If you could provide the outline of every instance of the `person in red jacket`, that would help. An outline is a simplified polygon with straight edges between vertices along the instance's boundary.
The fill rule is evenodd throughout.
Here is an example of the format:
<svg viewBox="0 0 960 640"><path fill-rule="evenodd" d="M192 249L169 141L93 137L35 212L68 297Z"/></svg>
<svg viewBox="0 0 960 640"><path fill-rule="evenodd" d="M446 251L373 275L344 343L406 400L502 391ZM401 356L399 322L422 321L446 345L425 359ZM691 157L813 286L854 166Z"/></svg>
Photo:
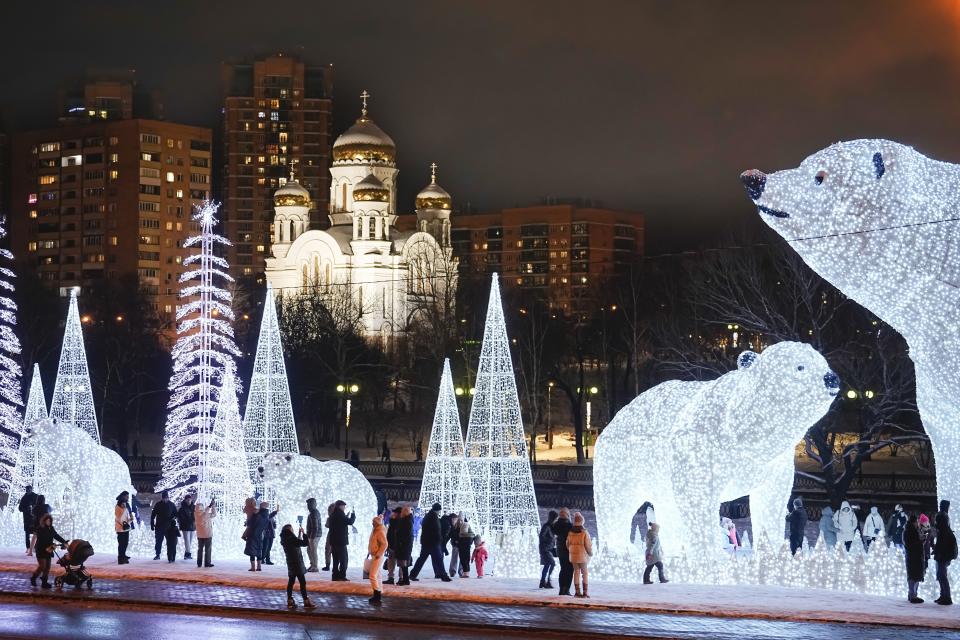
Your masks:
<svg viewBox="0 0 960 640"><path fill-rule="evenodd" d="M484 565L488 557L488 552L485 546L485 542L481 536L477 535L474 540L475 547L472 556L472 562L474 563L477 573L477 578L482 578L484 575Z"/></svg>

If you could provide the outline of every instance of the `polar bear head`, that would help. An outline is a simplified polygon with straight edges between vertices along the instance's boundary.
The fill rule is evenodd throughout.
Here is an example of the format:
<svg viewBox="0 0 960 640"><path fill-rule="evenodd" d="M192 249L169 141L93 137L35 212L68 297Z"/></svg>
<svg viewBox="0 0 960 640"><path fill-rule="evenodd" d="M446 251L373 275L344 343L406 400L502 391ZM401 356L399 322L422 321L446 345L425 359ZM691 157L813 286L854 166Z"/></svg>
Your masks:
<svg viewBox="0 0 960 640"><path fill-rule="evenodd" d="M54 418L48 418L36 422L24 428L24 437L41 451L47 451L68 448L72 451L77 450L83 443L82 439L78 442L80 435L90 439L86 433L72 428L69 424L62 422Z"/></svg>
<svg viewBox="0 0 960 640"><path fill-rule="evenodd" d="M810 427L824 415L838 394L840 387L839 377L831 370L823 356L808 344L795 342L781 342L768 347L759 354L749 351L743 352L738 359L737 388L730 391L735 403L735 412L743 412L742 418L735 413L731 418L741 420L745 429L752 425L763 432L754 442L761 440L772 453L793 446Z"/></svg>
<svg viewBox="0 0 960 640"><path fill-rule="evenodd" d="M816 272L847 294L877 313L906 288L905 283L932 264L940 264L950 246L942 225L933 222L957 217L956 210L960 189L957 166L932 160L909 147L883 139L865 139L835 144L806 158L799 167L768 174L755 170L745 171L740 178L764 221L788 242Z"/></svg>
<svg viewBox="0 0 960 640"><path fill-rule="evenodd" d="M289 486L295 486L297 482L306 481L307 475L304 471L304 466L300 455L288 453L270 453L265 456L257 470L259 476L266 487Z"/></svg>

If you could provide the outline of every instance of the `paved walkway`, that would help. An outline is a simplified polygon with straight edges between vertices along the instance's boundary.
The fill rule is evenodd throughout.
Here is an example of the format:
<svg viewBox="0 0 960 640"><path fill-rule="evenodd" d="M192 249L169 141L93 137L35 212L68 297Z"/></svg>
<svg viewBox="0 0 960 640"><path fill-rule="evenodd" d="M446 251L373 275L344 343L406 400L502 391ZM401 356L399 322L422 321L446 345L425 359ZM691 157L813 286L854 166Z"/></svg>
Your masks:
<svg viewBox="0 0 960 640"><path fill-rule="evenodd" d="M347 623L424 626L476 631L527 632L531 631L580 637L632 636L654 638L713 638L727 640L732 637L778 640L793 638L834 640L899 639L908 636L913 640L960 638L960 633L934 629L814 622L809 623L785 621L641 613L625 611L460 602L411 598L386 598L381 608L371 607L363 596L335 593L311 593L319 608L313 611L286 612L284 592L270 589L149 580L99 579L92 590L67 588L62 591L32 589L23 574L0 572L0 598L9 601L56 605L73 604L97 605L128 610L144 607L168 608L177 615L197 612L230 617L281 613L300 624ZM7 636L7 625L0 625L0 632Z"/></svg>

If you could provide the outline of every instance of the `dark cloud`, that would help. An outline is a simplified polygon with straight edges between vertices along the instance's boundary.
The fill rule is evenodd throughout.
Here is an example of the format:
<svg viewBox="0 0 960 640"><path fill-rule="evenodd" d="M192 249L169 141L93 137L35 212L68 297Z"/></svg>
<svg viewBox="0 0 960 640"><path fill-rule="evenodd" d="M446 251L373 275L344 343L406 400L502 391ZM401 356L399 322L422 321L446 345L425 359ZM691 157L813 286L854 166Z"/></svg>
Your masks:
<svg viewBox="0 0 960 640"><path fill-rule="evenodd" d="M302 53L310 62L335 64L337 130L342 130L356 114L360 89L373 92L372 114L400 145L402 198L409 203L434 159L441 165L442 182L458 200L483 208L528 203L546 195L576 195L647 213L652 227L713 230L753 216L735 178L744 167L792 167L808 154L836 140L868 136L895 138L939 158L960 162L957 126L960 97L958 10L954 0L926 1L705 2L499 1L474 2L204 2L169 0L163 3L89 2L20 3L4 9L5 37L0 42L6 69L0 97L22 127L43 124L54 116L56 88L87 67L133 67L144 84L164 88L169 118L211 126L218 124L219 62L274 50Z"/></svg>

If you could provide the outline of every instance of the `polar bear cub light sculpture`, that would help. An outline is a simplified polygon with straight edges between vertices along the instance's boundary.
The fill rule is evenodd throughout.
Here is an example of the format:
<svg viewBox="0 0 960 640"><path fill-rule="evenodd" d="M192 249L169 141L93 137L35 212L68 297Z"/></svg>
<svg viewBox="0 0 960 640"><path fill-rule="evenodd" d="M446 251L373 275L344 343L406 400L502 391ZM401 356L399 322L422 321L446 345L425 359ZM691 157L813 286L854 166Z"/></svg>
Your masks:
<svg viewBox="0 0 960 640"><path fill-rule="evenodd" d="M915 368L917 402L923 425L933 447L940 499L960 499L960 348L960 166L930 159L907 146L880 139L837 143L807 158L796 168L767 175L752 169L740 177L765 222L783 237L815 272L890 325L906 339Z"/></svg>
<svg viewBox="0 0 960 640"><path fill-rule="evenodd" d="M52 419L44 419L25 429L26 438L35 443L44 462L46 483L39 488L52 508L55 526L60 534L68 539L79 538L89 541L97 551L116 545L114 508L117 496L127 490L132 497L136 492L132 484L128 466L116 452L98 444L85 432L67 423Z"/></svg>
<svg viewBox="0 0 960 640"><path fill-rule="evenodd" d="M629 553L632 516L645 500L654 503L657 521L661 526L661 544L668 555L686 553L688 558L711 559L719 547L716 543L720 503L749 494L754 538L764 529L772 541L783 539L787 501L793 486L793 450L806 431L825 414L839 390L839 380L819 353L806 343L784 342L770 346L759 354L747 350L739 356L737 369L708 382L669 381L649 389L619 411L597 440L594 467L594 488L599 540L605 552L615 555Z"/></svg>
<svg viewBox="0 0 960 640"><path fill-rule="evenodd" d="M278 526L289 523L297 527L297 516L303 516L305 530L308 510L305 502L310 498L316 498L317 506L321 513L321 526L326 522L328 506L340 499L347 503L346 512L354 511L357 517L353 526L357 533L351 533L349 553L350 566L357 567L365 558L373 518L377 513L377 499L372 487L363 474L351 465L340 461L319 461L307 455L272 453L266 455L257 470L267 492L276 496L276 504L280 505L282 511L277 515ZM326 529L321 535L326 536Z"/></svg>

